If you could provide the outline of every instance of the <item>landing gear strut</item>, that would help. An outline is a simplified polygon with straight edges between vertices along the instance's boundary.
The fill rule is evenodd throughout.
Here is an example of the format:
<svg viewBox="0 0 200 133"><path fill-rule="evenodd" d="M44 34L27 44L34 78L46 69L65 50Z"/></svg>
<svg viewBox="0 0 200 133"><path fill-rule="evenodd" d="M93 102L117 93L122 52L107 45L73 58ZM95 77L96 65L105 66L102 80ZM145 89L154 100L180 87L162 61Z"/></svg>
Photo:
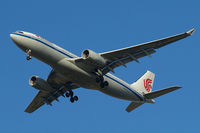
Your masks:
<svg viewBox="0 0 200 133"><path fill-rule="evenodd" d="M95 74L97 77L96 78L96 82L99 83L100 87L103 88L109 85L110 84L106 81L104 81L104 78L102 72L98 69L94 70L96 71Z"/></svg>
<svg viewBox="0 0 200 133"><path fill-rule="evenodd" d="M74 96L74 94L72 90L68 90L70 91L66 92L65 96L68 97L70 97L70 102L73 103L74 101L78 101L78 96Z"/></svg>
<svg viewBox="0 0 200 133"><path fill-rule="evenodd" d="M28 49L27 48L26 53L28 56L27 55L26 59L29 60L33 57L31 55L31 51L32 50Z"/></svg>

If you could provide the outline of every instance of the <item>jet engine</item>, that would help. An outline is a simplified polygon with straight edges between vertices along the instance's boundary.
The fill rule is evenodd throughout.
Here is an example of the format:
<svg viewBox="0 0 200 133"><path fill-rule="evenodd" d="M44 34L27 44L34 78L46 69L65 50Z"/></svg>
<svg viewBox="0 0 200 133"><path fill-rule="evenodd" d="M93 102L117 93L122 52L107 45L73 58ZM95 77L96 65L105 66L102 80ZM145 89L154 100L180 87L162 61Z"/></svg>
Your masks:
<svg viewBox="0 0 200 133"><path fill-rule="evenodd" d="M54 89L43 79L37 76L32 76L29 81L29 84L33 87L39 90L46 92L52 92L56 90Z"/></svg>
<svg viewBox="0 0 200 133"><path fill-rule="evenodd" d="M106 65L106 60L99 54L94 52L94 51L87 49L88 50L84 50L82 53L82 55L83 59L88 60L93 64L96 64L102 66Z"/></svg>

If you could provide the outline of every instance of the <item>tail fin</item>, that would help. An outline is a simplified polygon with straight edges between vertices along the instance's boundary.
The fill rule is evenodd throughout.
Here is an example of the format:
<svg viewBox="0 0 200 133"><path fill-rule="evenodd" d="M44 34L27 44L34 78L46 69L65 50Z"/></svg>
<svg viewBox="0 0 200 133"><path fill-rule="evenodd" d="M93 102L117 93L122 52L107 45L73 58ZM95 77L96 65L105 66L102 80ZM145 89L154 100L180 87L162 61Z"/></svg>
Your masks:
<svg viewBox="0 0 200 133"><path fill-rule="evenodd" d="M131 85L132 89L133 88L137 91L142 94L146 94L151 92L152 90L154 80L155 74L149 71L147 71L144 75L135 82L132 84Z"/></svg>

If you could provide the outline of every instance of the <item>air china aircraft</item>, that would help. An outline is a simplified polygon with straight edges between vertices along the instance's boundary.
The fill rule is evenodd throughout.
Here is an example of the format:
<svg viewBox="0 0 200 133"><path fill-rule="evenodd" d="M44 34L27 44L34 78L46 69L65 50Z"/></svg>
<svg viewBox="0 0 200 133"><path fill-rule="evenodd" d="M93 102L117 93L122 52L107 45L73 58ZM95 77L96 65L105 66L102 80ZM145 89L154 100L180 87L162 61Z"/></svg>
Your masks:
<svg viewBox="0 0 200 133"><path fill-rule="evenodd" d="M79 57L73 54L50 42L35 34L23 31L17 31L9 35L15 44L27 54L27 61L34 57L47 64L51 66L52 70L49 75L47 79L45 80L37 76L32 76L29 81L29 84L33 87L39 90L39 91L27 108L26 107L25 112L31 113L33 112L46 103L47 105L51 105L54 100L58 101L58 97L62 96L65 97L69 97L71 102L77 101L78 97L74 95L73 90L81 87L84 88L100 91L110 96L125 100L127 100L131 102L126 109L127 112L130 112L141 105L145 103L155 103L154 98L161 96L182 87L176 86L167 88L155 91L152 92L153 83L155 74L149 71L148 71L140 78L136 82L129 84L108 72L113 72L116 67L122 66L126 67L126 64L132 61L140 62L137 60L145 56L150 56L157 51L155 50L164 46L192 35L194 29L187 32L158 40L132 46L125 48L107 52L101 53L97 53L91 50L87 49L82 52L82 57Z"/></svg>

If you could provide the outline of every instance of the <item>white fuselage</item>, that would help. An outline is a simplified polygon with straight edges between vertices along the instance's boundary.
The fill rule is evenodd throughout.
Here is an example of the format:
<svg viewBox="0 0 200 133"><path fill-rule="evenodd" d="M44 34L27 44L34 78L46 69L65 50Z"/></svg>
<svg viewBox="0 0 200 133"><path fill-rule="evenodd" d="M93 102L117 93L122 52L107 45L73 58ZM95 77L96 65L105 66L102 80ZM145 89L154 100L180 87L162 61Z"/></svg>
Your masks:
<svg viewBox="0 0 200 133"><path fill-rule="evenodd" d="M145 102L144 96L135 90L127 83L109 73L105 75L104 74L104 79L110 84L104 88L105 89L100 88L98 83L96 83L95 76L91 73L84 70L77 66L75 62L73 62L72 58L80 58L75 55L67 51L48 41L34 34L26 32L21 33L17 32L14 33L10 34L10 35L12 39L17 45L20 48L25 52L30 49L31 51L31 55L45 63L49 65L55 70L61 74L64 78L62 82L66 82L69 81L73 83L78 84L79 86L84 88L98 90L104 93L114 97L126 100L138 102Z"/></svg>

